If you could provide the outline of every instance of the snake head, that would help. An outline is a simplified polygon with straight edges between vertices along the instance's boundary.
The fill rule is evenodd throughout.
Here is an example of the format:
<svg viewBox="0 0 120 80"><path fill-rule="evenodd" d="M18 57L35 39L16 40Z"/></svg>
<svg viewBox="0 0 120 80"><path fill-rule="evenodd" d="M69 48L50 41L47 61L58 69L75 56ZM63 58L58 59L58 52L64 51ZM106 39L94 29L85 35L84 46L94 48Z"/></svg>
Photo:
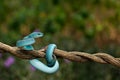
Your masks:
<svg viewBox="0 0 120 80"><path fill-rule="evenodd" d="M34 32L28 35L29 36L24 37L24 39L27 38L38 38L43 36L43 33L41 32Z"/></svg>

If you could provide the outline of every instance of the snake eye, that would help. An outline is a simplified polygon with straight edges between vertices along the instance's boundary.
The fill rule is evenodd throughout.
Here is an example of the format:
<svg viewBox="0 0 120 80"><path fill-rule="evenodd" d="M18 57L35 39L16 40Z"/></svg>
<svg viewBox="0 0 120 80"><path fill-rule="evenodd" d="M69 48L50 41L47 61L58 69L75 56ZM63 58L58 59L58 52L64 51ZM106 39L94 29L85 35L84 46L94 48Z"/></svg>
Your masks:
<svg viewBox="0 0 120 80"><path fill-rule="evenodd" d="M43 33L38 33L39 36L43 36Z"/></svg>
<svg viewBox="0 0 120 80"><path fill-rule="evenodd" d="M38 33L38 35L41 35L41 33Z"/></svg>

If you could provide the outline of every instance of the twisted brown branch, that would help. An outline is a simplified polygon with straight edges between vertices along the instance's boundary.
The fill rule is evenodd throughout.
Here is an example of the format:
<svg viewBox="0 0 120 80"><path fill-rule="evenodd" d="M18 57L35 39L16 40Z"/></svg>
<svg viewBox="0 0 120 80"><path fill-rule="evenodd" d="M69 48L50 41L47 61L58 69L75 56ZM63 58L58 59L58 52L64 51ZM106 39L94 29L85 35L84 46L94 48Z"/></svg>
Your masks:
<svg viewBox="0 0 120 80"><path fill-rule="evenodd" d="M57 49L55 49L54 52L55 55L60 57L63 58L73 61L82 62L92 61L105 64L110 64L120 68L120 58L115 58L105 53L101 53L91 54L83 52L77 52L75 51L69 52ZM44 58L45 56L45 52L47 47L44 48L39 50L27 51L17 47L12 47L3 43L0 42L0 52L1 52L3 53L8 52L15 56L23 59L27 59L40 58Z"/></svg>

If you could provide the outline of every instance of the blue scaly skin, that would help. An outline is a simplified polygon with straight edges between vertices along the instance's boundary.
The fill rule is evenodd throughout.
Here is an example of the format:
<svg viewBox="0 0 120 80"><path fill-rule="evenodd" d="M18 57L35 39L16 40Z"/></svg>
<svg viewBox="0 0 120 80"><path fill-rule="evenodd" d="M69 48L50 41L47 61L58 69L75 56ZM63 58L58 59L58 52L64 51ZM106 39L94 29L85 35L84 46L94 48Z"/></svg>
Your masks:
<svg viewBox="0 0 120 80"><path fill-rule="evenodd" d="M47 66L41 62L39 60L35 59L30 60L30 63L36 68L46 73L53 73L57 71L59 67L59 64L57 60L53 58L53 54L54 50L56 47L56 45L55 44L52 44L48 45L48 47L46 51L46 56ZM24 40L21 40L17 41L17 42L16 46L21 47L23 47L23 49L28 50L34 50L33 46L32 45L34 42L35 44L35 39L34 38L42 37L43 35L43 33L39 32L34 32L32 33L27 36L22 39Z"/></svg>
<svg viewBox="0 0 120 80"><path fill-rule="evenodd" d="M54 59L51 60L51 58L47 58L46 60L47 60L47 63L50 64L50 66L47 66L44 64L43 63L36 59L30 60L30 62L34 67L46 73L49 73L50 74L50 73L55 73L59 69L59 64L57 60L54 61L54 63L51 63L51 61L53 61ZM52 56L53 55L53 53L51 54L51 52L53 52L55 47L56 47L54 46L55 44L50 44L50 45L48 45L48 47L51 47L51 46L54 47L54 48L52 48L47 51L51 51L51 52L46 52L46 57L48 57L49 55ZM49 62L48 59L50 59L50 63L48 63ZM51 66L51 65L53 65ZM51 54L51 55L50 54Z"/></svg>
<svg viewBox="0 0 120 80"><path fill-rule="evenodd" d="M34 38L32 39L37 38L44 36L43 35L43 33L39 32L34 32L32 33L27 36L23 38L25 40L30 38ZM34 50L34 49L32 45L29 45L22 47L27 50Z"/></svg>
<svg viewBox="0 0 120 80"><path fill-rule="evenodd" d="M23 44L25 46L34 44L35 43L35 39L33 38L25 38L27 39L19 40L17 41L16 46L19 47L23 47Z"/></svg>
<svg viewBox="0 0 120 80"><path fill-rule="evenodd" d="M24 39L29 38L36 38L43 37L43 33L39 32L34 32L28 35L29 36L24 37Z"/></svg>
<svg viewBox="0 0 120 80"><path fill-rule="evenodd" d="M54 60L53 54L54 50L57 46L54 44L49 44L46 51L47 56L46 54L47 65L50 67L53 66L56 60L55 58Z"/></svg>

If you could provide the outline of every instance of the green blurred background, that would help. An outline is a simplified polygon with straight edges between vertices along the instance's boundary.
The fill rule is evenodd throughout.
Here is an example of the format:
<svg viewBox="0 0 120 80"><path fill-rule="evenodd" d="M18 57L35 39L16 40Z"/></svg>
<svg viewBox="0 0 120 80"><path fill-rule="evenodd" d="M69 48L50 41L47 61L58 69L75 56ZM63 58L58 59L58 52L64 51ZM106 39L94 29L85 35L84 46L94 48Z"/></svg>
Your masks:
<svg viewBox="0 0 120 80"><path fill-rule="evenodd" d="M92 54L98 52L105 52L116 57L120 57L120 1L118 0L0 0L0 41L4 43L8 44L12 46L15 46L17 40L21 39L25 36L34 31L40 31L44 33L44 37L37 40L36 44L34 45L36 49L38 49L51 43L55 43L59 49L65 50L68 51L81 51L88 52ZM5 53L0 59L0 80L67 80L65 79L72 80L120 80L120 69L115 67L111 65L101 64L93 62L82 63L72 62L63 59L59 59L60 64L60 68L58 72L50 75L37 70L32 70L31 71L29 62L27 60L23 60L15 57L15 62L8 68L7 68L3 65L5 60L10 56L12 56L8 53Z"/></svg>

